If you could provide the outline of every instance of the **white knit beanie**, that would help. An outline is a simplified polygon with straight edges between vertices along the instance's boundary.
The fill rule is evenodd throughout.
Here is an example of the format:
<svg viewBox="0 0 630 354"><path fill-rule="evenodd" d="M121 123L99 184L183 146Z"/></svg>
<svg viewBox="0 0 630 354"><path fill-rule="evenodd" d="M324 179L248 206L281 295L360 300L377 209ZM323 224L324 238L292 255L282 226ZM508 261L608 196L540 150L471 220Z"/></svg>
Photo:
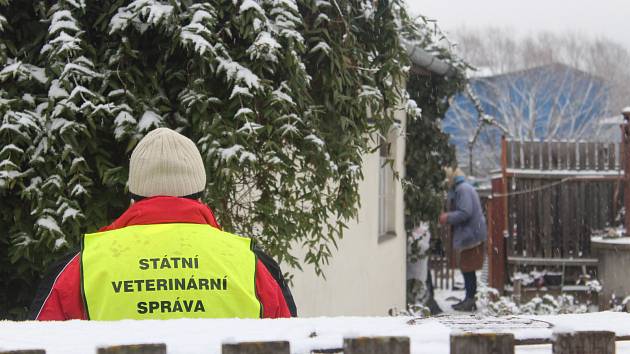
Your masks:
<svg viewBox="0 0 630 354"><path fill-rule="evenodd" d="M136 146L131 156L130 162L128 186L131 193L143 197L160 196L186 196L203 191L206 183L206 175L204 165L199 151L194 143L188 138L168 128L158 128L148 133Z"/></svg>

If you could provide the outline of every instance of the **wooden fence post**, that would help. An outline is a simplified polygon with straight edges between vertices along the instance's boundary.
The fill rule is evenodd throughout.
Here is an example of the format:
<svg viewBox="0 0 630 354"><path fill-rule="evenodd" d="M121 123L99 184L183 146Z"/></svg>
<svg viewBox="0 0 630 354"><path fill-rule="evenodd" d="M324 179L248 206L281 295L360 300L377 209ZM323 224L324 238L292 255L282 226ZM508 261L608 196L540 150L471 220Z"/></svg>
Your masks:
<svg viewBox="0 0 630 354"><path fill-rule="evenodd" d="M584 331L580 332L560 333L554 335L552 349L553 354L615 354L615 333L608 331Z"/></svg>
<svg viewBox="0 0 630 354"><path fill-rule="evenodd" d="M486 285L492 287L493 282L492 280L493 268L492 259L493 253L493 249L492 236L494 232L494 212L493 208L494 204L494 199L491 190L490 195L486 201L487 230L486 255L485 261L487 266Z"/></svg>
<svg viewBox="0 0 630 354"><path fill-rule="evenodd" d="M505 234L508 230L508 175L507 171L508 165L508 142L504 135L501 142L502 155L501 156L501 177L492 179L491 182L492 189L490 203L492 203L491 212L488 219L488 278L489 286L498 290L501 295L503 293L506 273Z"/></svg>
<svg viewBox="0 0 630 354"><path fill-rule="evenodd" d="M166 344L162 343L155 344L145 344L123 345L103 347L99 347L97 350L97 354L166 354Z"/></svg>
<svg viewBox="0 0 630 354"><path fill-rule="evenodd" d="M269 342L244 342L231 344L225 343L222 346L222 354L290 354L290 343L287 341L271 341Z"/></svg>
<svg viewBox="0 0 630 354"><path fill-rule="evenodd" d="M513 284L513 291L512 295L513 299L516 304L520 304L522 299L522 279L514 279Z"/></svg>
<svg viewBox="0 0 630 354"><path fill-rule="evenodd" d="M504 233L507 229L507 225L505 215L507 212L507 198L501 195L506 192L505 186L507 178L495 178L491 181L492 187L492 197L491 201L492 205L492 219L488 219L489 227L491 234L488 234L488 257L489 273L488 275L490 287L495 288L502 294L504 289L505 276L506 272L505 237Z"/></svg>
<svg viewBox="0 0 630 354"><path fill-rule="evenodd" d="M630 235L630 127L627 122L621 125L622 136L621 153L621 164L623 168L624 172L623 184L624 198L625 215L624 220L624 226L626 230L626 235Z"/></svg>
<svg viewBox="0 0 630 354"><path fill-rule="evenodd" d="M410 342L408 337L360 337L356 338L344 338L344 354L410 354Z"/></svg>
<svg viewBox="0 0 630 354"><path fill-rule="evenodd" d="M45 350L41 349L33 349L31 350L16 350L4 351L0 351L0 354L45 354L46 352Z"/></svg>
<svg viewBox="0 0 630 354"><path fill-rule="evenodd" d="M468 333L464 334L455 334L450 336L450 354L515 354L514 348L515 344L514 335L510 333Z"/></svg>

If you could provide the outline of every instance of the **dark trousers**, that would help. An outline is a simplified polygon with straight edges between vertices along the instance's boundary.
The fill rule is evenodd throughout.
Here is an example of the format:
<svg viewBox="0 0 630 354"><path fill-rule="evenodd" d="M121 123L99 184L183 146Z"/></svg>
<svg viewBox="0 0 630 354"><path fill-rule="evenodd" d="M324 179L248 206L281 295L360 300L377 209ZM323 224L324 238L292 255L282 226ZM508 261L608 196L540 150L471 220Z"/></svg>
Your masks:
<svg viewBox="0 0 630 354"><path fill-rule="evenodd" d="M477 283L476 274L473 270L472 272L463 272L465 291L466 289L466 298L469 299L474 299L476 294L477 288Z"/></svg>
<svg viewBox="0 0 630 354"><path fill-rule="evenodd" d="M432 278L431 271L428 266L428 273L426 282L427 290L430 299L434 297L434 290L432 282Z"/></svg>

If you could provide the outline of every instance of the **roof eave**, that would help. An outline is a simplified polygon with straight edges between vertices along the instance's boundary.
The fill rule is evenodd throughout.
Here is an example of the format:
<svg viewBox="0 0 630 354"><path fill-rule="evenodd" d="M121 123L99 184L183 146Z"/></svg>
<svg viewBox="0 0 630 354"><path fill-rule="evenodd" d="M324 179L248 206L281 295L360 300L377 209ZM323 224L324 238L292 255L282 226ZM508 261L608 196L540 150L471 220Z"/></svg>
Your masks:
<svg viewBox="0 0 630 354"><path fill-rule="evenodd" d="M403 44L405 45L407 52L413 65L438 75L445 76L450 76L455 72L455 68L449 64L442 60L437 58L432 54L425 50L417 43L403 40Z"/></svg>

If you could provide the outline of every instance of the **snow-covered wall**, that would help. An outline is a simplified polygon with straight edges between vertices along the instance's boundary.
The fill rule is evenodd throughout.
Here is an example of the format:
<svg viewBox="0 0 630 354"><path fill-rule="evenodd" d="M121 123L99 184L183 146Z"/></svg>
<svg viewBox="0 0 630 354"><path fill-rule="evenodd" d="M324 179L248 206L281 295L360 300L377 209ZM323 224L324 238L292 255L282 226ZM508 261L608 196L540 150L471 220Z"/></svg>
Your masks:
<svg viewBox="0 0 630 354"><path fill-rule="evenodd" d="M406 300L406 235L404 227L404 200L400 181L393 181L393 207L388 210L394 213L395 235L379 239L379 181L380 159L378 151L365 157L363 165L364 179L360 187L361 205L357 219L350 223L329 265L324 267L326 280L317 276L310 265L304 265L304 272L293 270L294 278L292 289L297 306L299 316L386 315L390 308L404 309ZM404 131L406 124L405 111L399 110L396 118L401 122L400 127L389 135L392 143L390 155L395 157L396 170L404 177L404 158L405 148Z"/></svg>

